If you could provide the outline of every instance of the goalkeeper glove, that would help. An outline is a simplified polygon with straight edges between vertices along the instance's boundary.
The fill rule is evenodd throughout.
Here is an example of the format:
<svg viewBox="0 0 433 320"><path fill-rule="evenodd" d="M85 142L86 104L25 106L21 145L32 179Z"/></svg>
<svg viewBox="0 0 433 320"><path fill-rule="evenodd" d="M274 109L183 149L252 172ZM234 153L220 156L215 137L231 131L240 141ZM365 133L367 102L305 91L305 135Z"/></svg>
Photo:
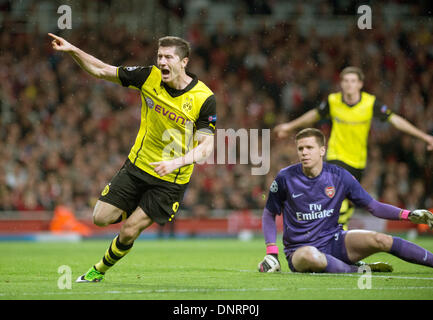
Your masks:
<svg viewBox="0 0 433 320"><path fill-rule="evenodd" d="M432 228L433 230L433 213L428 210L422 209L418 209L412 211L408 214L407 219L416 224L427 224L431 230Z"/></svg>
<svg viewBox="0 0 433 320"><path fill-rule="evenodd" d="M258 271L261 272L277 272L281 271L281 268L278 257L278 247L276 246L268 246L267 249L267 254L264 258L258 265Z"/></svg>

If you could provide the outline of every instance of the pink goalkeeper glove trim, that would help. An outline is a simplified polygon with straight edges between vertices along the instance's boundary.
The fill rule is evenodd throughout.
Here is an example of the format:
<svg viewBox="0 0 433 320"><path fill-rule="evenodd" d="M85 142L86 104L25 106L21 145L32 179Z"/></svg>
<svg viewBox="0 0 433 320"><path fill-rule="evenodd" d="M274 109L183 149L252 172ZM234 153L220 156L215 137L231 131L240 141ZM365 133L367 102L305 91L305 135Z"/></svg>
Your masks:
<svg viewBox="0 0 433 320"><path fill-rule="evenodd" d="M266 250L266 254L278 254L278 246L274 245L270 246L267 246Z"/></svg>
<svg viewBox="0 0 433 320"><path fill-rule="evenodd" d="M409 217L410 211L408 210L403 210L401 214L401 219L404 220L408 220L408 215Z"/></svg>

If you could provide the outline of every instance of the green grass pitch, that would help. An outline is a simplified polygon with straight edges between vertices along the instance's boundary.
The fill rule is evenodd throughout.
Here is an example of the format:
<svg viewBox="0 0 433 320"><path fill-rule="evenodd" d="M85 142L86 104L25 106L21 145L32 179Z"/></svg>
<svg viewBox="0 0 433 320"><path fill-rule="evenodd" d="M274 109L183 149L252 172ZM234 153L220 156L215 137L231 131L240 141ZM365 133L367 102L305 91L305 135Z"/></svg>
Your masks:
<svg viewBox="0 0 433 320"><path fill-rule="evenodd" d="M75 279L101 258L109 244L110 240L88 240L77 243L0 242L0 299L86 299L107 299L186 300L235 300L349 299L433 299L433 269L408 263L387 254L377 254L364 260L368 262L379 261L389 261L394 267L394 273L373 274L371 280L371 289L358 289L359 274L303 274L291 273L285 259L281 253L282 272L275 274L262 274L257 271L257 265L264 255L264 246L262 238L246 242L233 239L205 239L173 240L164 239L160 240L137 240L131 252L107 273L103 283L74 283ZM57 272L62 265L68 266L72 272L72 289L59 289L58 280L63 275ZM433 247L433 238L417 238L416 243L432 251Z"/></svg>

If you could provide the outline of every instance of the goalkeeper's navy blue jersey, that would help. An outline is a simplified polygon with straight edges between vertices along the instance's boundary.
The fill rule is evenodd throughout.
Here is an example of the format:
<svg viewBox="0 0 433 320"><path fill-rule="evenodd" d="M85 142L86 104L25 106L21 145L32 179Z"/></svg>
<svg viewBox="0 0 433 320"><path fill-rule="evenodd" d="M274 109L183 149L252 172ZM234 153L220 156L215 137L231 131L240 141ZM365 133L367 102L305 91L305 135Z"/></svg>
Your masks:
<svg viewBox="0 0 433 320"><path fill-rule="evenodd" d="M286 254L300 247L308 245L318 247L326 244L342 227L338 223L339 212L342 202L345 198L349 198L356 206L366 207L373 199L361 186L357 180L346 170L338 166L324 162L322 172L316 178L309 178L304 174L300 163L287 167L281 170L271 185L266 207L271 212L278 215L283 214L284 229L283 240Z"/></svg>

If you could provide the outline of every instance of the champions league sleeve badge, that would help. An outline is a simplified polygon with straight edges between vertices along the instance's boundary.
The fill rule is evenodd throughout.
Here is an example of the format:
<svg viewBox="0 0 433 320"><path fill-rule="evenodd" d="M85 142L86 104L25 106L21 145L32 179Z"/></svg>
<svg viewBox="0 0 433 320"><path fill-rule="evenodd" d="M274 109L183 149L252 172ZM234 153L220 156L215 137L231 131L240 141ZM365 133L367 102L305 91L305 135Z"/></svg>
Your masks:
<svg viewBox="0 0 433 320"><path fill-rule="evenodd" d="M278 190L278 185L276 181L274 180L271 185L270 187L270 191L274 193L276 193Z"/></svg>

